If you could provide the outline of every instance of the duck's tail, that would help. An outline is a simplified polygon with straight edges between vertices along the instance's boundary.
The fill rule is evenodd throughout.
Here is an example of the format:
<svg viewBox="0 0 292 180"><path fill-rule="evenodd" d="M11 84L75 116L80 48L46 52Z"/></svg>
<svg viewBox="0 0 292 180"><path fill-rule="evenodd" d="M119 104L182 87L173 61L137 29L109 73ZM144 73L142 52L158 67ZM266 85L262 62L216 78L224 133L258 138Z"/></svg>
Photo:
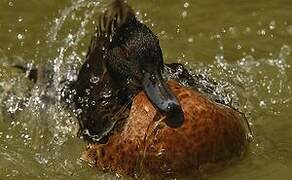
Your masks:
<svg viewBox="0 0 292 180"><path fill-rule="evenodd" d="M109 4L105 11L99 16L98 23L96 27L96 31L93 37L92 38L88 53L88 54L96 49L96 47L105 46L106 48L106 43L109 42L116 33L119 28L126 24L136 21L135 14L131 7L123 0L115 0L110 4ZM103 45L100 44L102 43Z"/></svg>
<svg viewBox="0 0 292 180"><path fill-rule="evenodd" d="M135 21L135 14L131 7L123 0L114 0L108 7L102 15L100 15L97 28L97 34L101 36L103 35L108 36L113 36L118 28L132 21Z"/></svg>

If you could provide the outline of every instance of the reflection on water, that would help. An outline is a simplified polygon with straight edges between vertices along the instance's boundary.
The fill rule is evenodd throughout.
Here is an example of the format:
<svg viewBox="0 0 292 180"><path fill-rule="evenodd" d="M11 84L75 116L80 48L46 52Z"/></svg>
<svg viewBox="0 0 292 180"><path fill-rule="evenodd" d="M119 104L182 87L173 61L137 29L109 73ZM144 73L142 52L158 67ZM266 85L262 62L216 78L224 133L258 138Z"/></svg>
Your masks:
<svg viewBox="0 0 292 180"><path fill-rule="evenodd" d="M177 59L191 69L193 74L203 77L201 83L206 86L204 79L210 79L217 83L215 92L227 102L238 108L246 114L256 137L246 158L221 172L205 179L290 179L292 175L289 171L292 165L291 120L292 75L291 66L292 28L289 4L275 0L268 2L245 3L240 5L225 0L222 5L208 1L201 2L169 1L164 0L160 2L155 1L131 2L137 10L137 16L155 30L159 36L164 53L165 59ZM75 80L77 72L84 59L91 34L94 30L96 15L105 8L106 1L69 0L60 2L56 0L45 2L31 0L31 4L27 7L23 1L0 1L0 24L0 102L0 177L11 179L116 179L115 175L97 172L89 168L79 160L80 155L86 145L75 136L79 126L75 117L60 101L61 90L65 80ZM35 86L19 70L11 68L12 61L31 67L35 65L43 70ZM34 13L29 11L36 9Z"/></svg>

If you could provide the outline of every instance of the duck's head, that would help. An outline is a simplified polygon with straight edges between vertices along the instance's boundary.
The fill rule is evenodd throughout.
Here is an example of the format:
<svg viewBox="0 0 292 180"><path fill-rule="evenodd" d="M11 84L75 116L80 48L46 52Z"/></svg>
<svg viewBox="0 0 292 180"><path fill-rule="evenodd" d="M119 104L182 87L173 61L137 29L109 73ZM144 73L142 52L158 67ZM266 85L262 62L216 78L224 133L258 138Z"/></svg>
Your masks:
<svg viewBox="0 0 292 180"><path fill-rule="evenodd" d="M183 124L184 116L182 109L177 99L164 80L162 76L162 72L164 68L163 57L158 38L153 33L147 26L137 20L136 19L133 11L127 4L122 1L116 0L105 13L102 19L104 28L109 27L108 31L112 33L107 34L110 40L107 52L107 67L113 79L120 83L122 87L128 88L130 90L140 89L144 90L152 104L157 108L159 112L166 116L166 124L169 126L174 128L179 127Z"/></svg>

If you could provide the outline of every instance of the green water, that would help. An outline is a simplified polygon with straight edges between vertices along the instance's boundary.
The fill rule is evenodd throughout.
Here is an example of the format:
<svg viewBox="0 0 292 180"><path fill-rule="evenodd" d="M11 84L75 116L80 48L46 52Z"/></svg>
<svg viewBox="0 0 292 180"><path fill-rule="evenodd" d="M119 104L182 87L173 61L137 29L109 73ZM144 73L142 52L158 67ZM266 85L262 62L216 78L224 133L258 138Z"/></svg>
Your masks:
<svg viewBox="0 0 292 180"><path fill-rule="evenodd" d="M240 161L217 173L204 178L208 180L248 180L252 179L261 180L287 180L292 179L292 92L291 88L292 84L292 56L290 52L292 47L292 2L287 0L254 1L226 0L217 1L207 0L196 1L186 0L141 0L137 1L131 0L130 3L137 12L137 16L143 20L159 36L165 60L169 62L174 62L178 61L184 63L196 73L210 74L219 84L221 88L226 90L241 110L245 112L252 127L255 137L246 156ZM78 69L83 61L94 25L94 21L107 3L106 1L66 0L0 0L0 161L0 179L30 179L116 179L116 175L95 171L78 160L86 145L76 137L77 121L58 103L43 102L39 97L44 89L45 84L40 83L32 90L32 98L25 98L32 85L23 74L7 65L15 60L26 64L47 65L52 65L55 71L52 83L57 90L59 82L70 74L70 69ZM26 108L20 107L21 101L27 101ZM6 112L18 112L13 117ZM53 97L55 91L50 90Z"/></svg>

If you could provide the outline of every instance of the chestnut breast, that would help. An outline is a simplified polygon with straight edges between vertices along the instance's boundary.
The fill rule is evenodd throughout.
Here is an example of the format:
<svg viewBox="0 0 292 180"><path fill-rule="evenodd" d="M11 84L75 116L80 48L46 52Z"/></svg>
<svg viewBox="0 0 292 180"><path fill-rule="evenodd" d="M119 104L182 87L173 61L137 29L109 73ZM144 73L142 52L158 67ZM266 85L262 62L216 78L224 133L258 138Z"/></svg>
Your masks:
<svg viewBox="0 0 292 180"><path fill-rule="evenodd" d="M95 164L98 168L105 169L122 174L126 174L132 176L146 173L164 175L178 175L192 173L197 173L206 165L221 165L235 158L240 157L244 153L247 143L247 131L244 119L239 112L229 107L213 102L197 91L182 86L173 80L167 83L178 99L182 107L184 113L185 121L182 127L178 128L170 128L163 123L164 117L156 110L148 99L144 92L140 92L134 99L128 121L123 128L123 130L111 136L107 144L100 144L90 145L87 150L83 155L83 159Z"/></svg>

